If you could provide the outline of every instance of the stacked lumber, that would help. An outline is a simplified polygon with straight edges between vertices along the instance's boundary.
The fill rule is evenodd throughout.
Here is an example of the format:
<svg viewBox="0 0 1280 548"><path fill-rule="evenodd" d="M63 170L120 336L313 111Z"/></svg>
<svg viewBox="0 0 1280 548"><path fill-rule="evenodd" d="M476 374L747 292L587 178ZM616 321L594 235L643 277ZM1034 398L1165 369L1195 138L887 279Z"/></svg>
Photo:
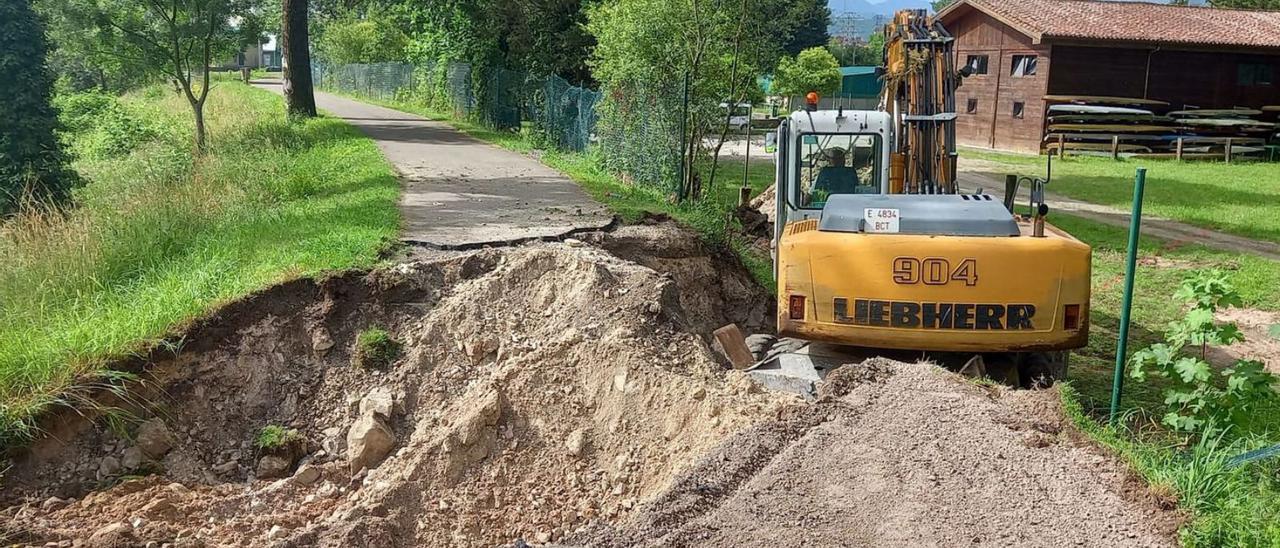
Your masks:
<svg viewBox="0 0 1280 548"><path fill-rule="evenodd" d="M1150 99L1119 97L1049 95L1045 97L1048 107L1043 148L1047 153L1135 157L1220 158L1229 156L1261 154L1268 139L1277 129L1277 123L1262 119L1265 114L1280 114L1280 106L1257 109L1171 109L1168 103Z"/></svg>

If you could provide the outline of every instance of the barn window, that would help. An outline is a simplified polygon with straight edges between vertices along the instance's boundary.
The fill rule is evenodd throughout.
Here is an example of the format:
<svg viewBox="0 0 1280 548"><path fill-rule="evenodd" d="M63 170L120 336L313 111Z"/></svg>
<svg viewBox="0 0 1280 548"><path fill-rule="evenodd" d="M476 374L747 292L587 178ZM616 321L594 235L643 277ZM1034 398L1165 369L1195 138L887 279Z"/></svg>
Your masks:
<svg viewBox="0 0 1280 548"><path fill-rule="evenodd" d="M978 100L975 98L968 98L966 106L966 114L973 114L977 113L978 107Z"/></svg>
<svg viewBox="0 0 1280 548"><path fill-rule="evenodd" d="M1273 67L1271 65L1262 63L1240 63L1238 66L1238 84L1247 86L1260 85L1271 85L1274 81Z"/></svg>
<svg viewBox="0 0 1280 548"><path fill-rule="evenodd" d="M967 55L966 66L969 67L974 75L984 74L988 74L988 55Z"/></svg>
<svg viewBox="0 0 1280 548"><path fill-rule="evenodd" d="M1024 102L1014 101L1012 107L1012 117L1020 119L1024 117L1024 110L1025 106Z"/></svg>
<svg viewBox="0 0 1280 548"><path fill-rule="evenodd" d="M1013 55L1011 69L1011 76L1031 76L1036 74L1037 62L1037 56L1033 55Z"/></svg>

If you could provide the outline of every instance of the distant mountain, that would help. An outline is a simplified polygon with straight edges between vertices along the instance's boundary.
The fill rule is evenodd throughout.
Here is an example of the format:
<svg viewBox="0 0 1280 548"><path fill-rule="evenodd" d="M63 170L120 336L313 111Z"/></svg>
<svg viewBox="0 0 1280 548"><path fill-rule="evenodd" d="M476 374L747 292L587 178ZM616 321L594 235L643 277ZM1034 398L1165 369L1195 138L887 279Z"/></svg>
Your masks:
<svg viewBox="0 0 1280 548"><path fill-rule="evenodd" d="M873 16L878 15L889 16L902 9L926 9L930 8L930 2L925 0L827 0L833 16L847 13Z"/></svg>
<svg viewBox="0 0 1280 548"><path fill-rule="evenodd" d="M895 11L906 9L929 9L931 2L924 0L827 0L832 13L831 20L828 31L832 37L856 38L865 39L890 20Z"/></svg>

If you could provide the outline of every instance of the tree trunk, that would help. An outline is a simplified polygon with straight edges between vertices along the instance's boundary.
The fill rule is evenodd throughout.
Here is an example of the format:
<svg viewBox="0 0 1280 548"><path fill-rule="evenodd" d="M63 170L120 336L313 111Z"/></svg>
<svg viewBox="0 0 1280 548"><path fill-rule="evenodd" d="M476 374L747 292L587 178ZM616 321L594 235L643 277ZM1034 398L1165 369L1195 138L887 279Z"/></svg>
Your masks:
<svg viewBox="0 0 1280 548"><path fill-rule="evenodd" d="M198 156L202 155L207 151L206 130L203 108L203 102L191 102L195 121L195 143Z"/></svg>
<svg viewBox="0 0 1280 548"><path fill-rule="evenodd" d="M309 51L308 10L308 0L282 0L282 47L285 61L283 71L283 90L289 115L293 117L315 117L316 112Z"/></svg>

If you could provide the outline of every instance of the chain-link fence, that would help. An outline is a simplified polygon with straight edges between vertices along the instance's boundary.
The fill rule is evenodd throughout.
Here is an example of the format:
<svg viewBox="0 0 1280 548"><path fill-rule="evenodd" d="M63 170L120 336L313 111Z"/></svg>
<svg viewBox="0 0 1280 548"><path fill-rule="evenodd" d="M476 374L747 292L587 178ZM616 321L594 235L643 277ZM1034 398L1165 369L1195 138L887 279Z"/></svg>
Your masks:
<svg viewBox="0 0 1280 548"><path fill-rule="evenodd" d="M556 75L540 76L509 69L477 66L460 62L355 64L335 66L313 62L313 80L319 88L375 99L413 101L451 114L456 118L478 122L494 129L527 132L539 146L580 153L595 145L606 168L625 175L635 183L674 188L680 163L679 96L664 88L642 87L613 93L607 102L599 92L574 85Z"/></svg>

